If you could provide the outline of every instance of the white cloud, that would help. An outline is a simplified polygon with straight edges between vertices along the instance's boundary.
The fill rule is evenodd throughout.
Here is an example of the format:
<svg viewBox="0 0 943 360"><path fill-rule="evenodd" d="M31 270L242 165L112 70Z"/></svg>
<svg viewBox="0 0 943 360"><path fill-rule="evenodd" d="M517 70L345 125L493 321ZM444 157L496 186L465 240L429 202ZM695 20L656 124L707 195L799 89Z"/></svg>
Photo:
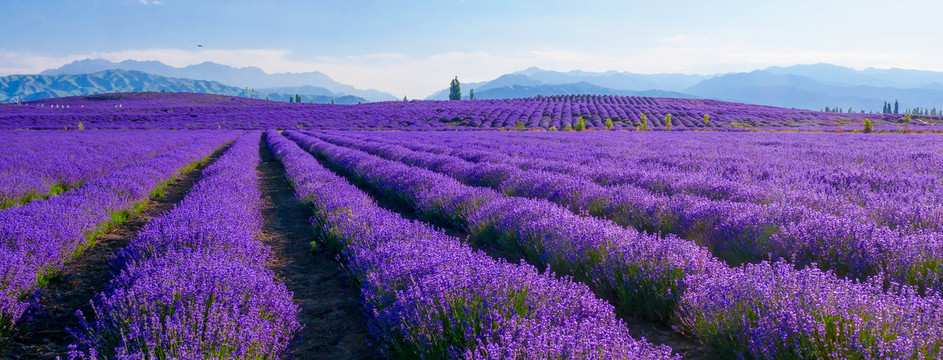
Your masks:
<svg viewBox="0 0 943 360"><path fill-rule="evenodd" d="M0 50L0 75L25 74L34 74L50 68L55 68L72 61L84 58L79 56L68 56L62 57L48 56L25 52L10 52Z"/></svg>
<svg viewBox="0 0 943 360"><path fill-rule="evenodd" d="M164 5L163 1L155 0L137 0L138 3L145 5Z"/></svg>
<svg viewBox="0 0 943 360"><path fill-rule="evenodd" d="M886 68L893 67L929 70L943 70L943 58L913 54L904 58L897 53L850 51L815 51L795 49L761 49L739 46L709 46L681 37L664 40L661 46L632 53L586 53L560 50L524 51L512 54L496 54L485 52L451 52L422 57L410 56L398 53L377 53L340 57L316 57L298 60L286 49L138 49L109 52L96 52L57 57L30 53L0 51L0 75L19 73L35 73L84 58L101 58L113 61L133 60L155 60L179 67L210 61L237 67L257 66L268 73L321 71L338 81L362 88L372 88L411 98L421 98L446 87L453 76L458 76L463 83L486 81L501 75L534 66L549 70L624 71L639 73L658 73L673 72L709 74L723 72L748 71L760 68L824 62L861 69L868 67Z"/></svg>

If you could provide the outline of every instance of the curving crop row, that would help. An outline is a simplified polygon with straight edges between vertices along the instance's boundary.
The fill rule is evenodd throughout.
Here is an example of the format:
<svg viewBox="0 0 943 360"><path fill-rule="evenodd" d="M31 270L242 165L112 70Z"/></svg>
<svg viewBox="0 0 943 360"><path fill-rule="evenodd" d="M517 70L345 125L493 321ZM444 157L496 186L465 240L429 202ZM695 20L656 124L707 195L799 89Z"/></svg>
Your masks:
<svg viewBox="0 0 943 360"><path fill-rule="evenodd" d="M118 130L114 131L46 131L40 132L0 131L0 143L4 143L4 152L0 157L0 209L54 196L121 167L191 143L205 134L201 132L161 131L146 133L139 131Z"/></svg>
<svg viewBox="0 0 943 360"><path fill-rule="evenodd" d="M788 263L760 262L730 269L694 243L671 236L660 237L636 232L606 221L579 216L547 201L504 197L488 189L467 186L447 176L330 144L297 132L286 132L288 136L319 157L359 179L375 190L401 200L431 219L444 217L462 225L475 237L520 254L530 261L546 264L591 286L597 293L613 299L622 309L676 324L678 329L730 356L764 358L934 358L943 355L943 300L938 296L919 296L908 288L887 292L879 285L840 279L832 273L812 268L797 269Z"/></svg>
<svg viewBox="0 0 943 360"><path fill-rule="evenodd" d="M518 168L498 163L473 163L454 156L417 151L402 146L319 133L320 138L386 158L448 175L470 185L490 187L508 195L544 199L569 208L576 213L585 213L630 227L654 233L675 234L709 248L712 253L731 264L783 259L800 266L813 266L834 271L840 276L863 280L874 278L888 286L898 284L915 285L920 293L943 292L943 275L938 270L943 261L943 233L923 231L909 234L869 222L862 223L853 217L828 214L799 205L776 203L766 205L713 199L690 194L662 195L633 186L601 186L586 178L553 172Z"/></svg>
<svg viewBox="0 0 943 360"><path fill-rule="evenodd" d="M149 197L160 193L164 186L178 174L194 167L218 149L237 136L238 132L208 132L199 140L189 145L121 168L87 183L60 196L0 211L0 263L0 334L10 329L36 300L49 277L61 271L65 263L93 244L96 237L144 207Z"/></svg>
<svg viewBox="0 0 943 360"><path fill-rule="evenodd" d="M122 270L109 282L109 288L93 300L94 322L84 322L70 356L76 358L243 359L275 359L283 353L296 330L301 326L297 320L299 309L291 300L292 293L275 279L274 273L266 268L270 249L256 239L262 228L261 202L256 169L260 161L259 150L261 132L252 132L237 139L221 157L205 169L200 179L175 208L149 222L117 256L116 264Z"/></svg>
<svg viewBox="0 0 943 360"><path fill-rule="evenodd" d="M937 183L943 172L943 158L939 152L941 142L936 138L902 134L878 135L797 134L784 137L780 134L745 134L713 133L663 134L596 133L592 135L540 133L452 133L428 133L360 134L344 134L405 146L411 149L457 156L469 161L497 163L585 177L601 185L633 185L663 195L692 194L719 200L765 204L777 203L800 204L818 211L857 218L908 231L939 228L943 223L938 200L942 189Z"/></svg>
<svg viewBox="0 0 943 360"><path fill-rule="evenodd" d="M472 359L543 358L576 359L592 358L609 359L662 359L675 358L666 347L656 347L642 340L633 339L622 322L616 318L611 305L594 297L586 286L566 279L557 279L549 272L541 273L531 265L497 261L424 223L407 220L394 213L379 207L372 198L319 164L312 156L276 132L267 132L269 146L286 167L287 175L296 188L296 197L312 204L314 208L313 225L331 245L339 248L352 275L359 281L370 331L380 345L384 355L395 358L467 358Z"/></svg>

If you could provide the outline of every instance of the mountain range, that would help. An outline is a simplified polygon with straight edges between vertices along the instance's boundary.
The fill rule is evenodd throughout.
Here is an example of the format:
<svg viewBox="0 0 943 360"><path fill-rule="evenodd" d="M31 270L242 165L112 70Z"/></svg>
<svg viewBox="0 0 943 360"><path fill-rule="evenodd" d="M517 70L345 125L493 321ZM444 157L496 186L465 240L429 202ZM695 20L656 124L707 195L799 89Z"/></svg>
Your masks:
<svg viewBox="0 0 943 360"><path fill-rule="evenodd" d="M204 93L244 97L269 98L284 101L300 93L294 92L295 88L281 89L271 89L266 92L249 92L244 88L239 88L222 84L216 81L196 80L161 76L138 71L118 70L105 70L87 74L67 75L15 75L0 77L0 102L28 101L48 98L106 93L151 91L156 92L177 92ZM354 104L368 101L363 98L347 95L340 96L311 93L306 93L300 97L302 102Z"/></svg>
<svg viewBox="0 0 943 360"><path fill-rule="evenodd" d="M158 61L145 61L127 60L120 62L113 62L102 59L86 59L72 62L56 69L45 70L39 75L74 75L94 73L107 70L127 70L174 78L196 79L214 81L234 87L255 89L257 93L275 93L280 92L294 94L317 95L338 97L351 95L363 98L370 102L397 100L393 95L373 89L365 90L337 82L321 72L287 73L279 73L269 74L256 67L237 68L210 62L205 62L180 68L167 65Z"/></svg>
<svg viewBox="0 0 943 360"><path fill-rule="evenodd" d="M756 71L707 75L687 74L642 74L612 71L602 72L573 71L562 72L531 68L500 76L490 81L461 84L465 98L473 88L478 99L497 99L531 97L541 95L588 94L714 99L744 103L816 110L827 108L859 111L880 112L884 103L899 101L901 109L922 108L943 108L943 72L899 69L869 69L860 70L828 64L813 64L768 68ZM365 90L337 82L322 72L286 73L269 74L256 67L237 68L209 62L178 68L155 61L129 61L115 62L99 59L84 59L34 75L14 75L0 78L0 102L19 101L58 96L79 95L107 92L138 91L150 89L213 93L226 95L264 97L283 101L295 94L300 94L303 101L350 103L399 100L394 95L377 90ZM448 98L448 88L429 95L428 100L444 100Z"/></svg>
<svg viewBox="0 0 943 360"><path fill-rule="evenodd" d="M770 68L749 72L708 75L666 74L639 74L623 72L590 72L580 71L560 72L531 68L510 74L485 82L462 84L463 93L467 95L469 89L474 89L476 98L483 99L527 97L538 95L558 95L584 93L622 95L707 98L745 103L815 110L821 110L825 107L871 111L880 111L885 101L899 101L903 108L943 108L943 72L897 69L870 69L860 70L827 64L815 64ZM448 99L448 89L443 89L426 98L432 100Z"/></svg>

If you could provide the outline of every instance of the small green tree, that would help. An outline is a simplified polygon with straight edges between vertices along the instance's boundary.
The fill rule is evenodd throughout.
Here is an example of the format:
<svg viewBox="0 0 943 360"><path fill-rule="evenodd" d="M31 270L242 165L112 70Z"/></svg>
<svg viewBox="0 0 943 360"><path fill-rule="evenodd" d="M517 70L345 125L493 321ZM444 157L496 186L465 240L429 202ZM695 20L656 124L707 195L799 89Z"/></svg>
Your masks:
<svg viewBox="0 0 943 360"><path fill-rule="evenodd" d="M586 125L585 120L582 116L580 116L577 121L577 124L575 125L574 130L578 131L582 131L586 129Z"/></svg>
<svg viewBox="0 0 943 360"><path fill-rule="evenodd" d="M295 97L295 101L296 103L300 103L302 102L301 97L300 95L296 93Z"/></svg>
<svg viewBox="0 0 943 360"><path fill-rule="evenodd" d="M525 131L526 129L525 124L519 120L516 123L516 130L519 131Z"/></svg>
<svg viewBox="0 0 943 360"><path fill-rule="evenodd" d="M605 128L608 130L612 130L612 129L614 126L612 119L606 119L605 124Z"/></svg>
<svg viewBox="0 0 943 360"><path fill-rule="evenodd" d="M460 83L456 76L450 83L449 100L461 100L461 94Z"/></svg>
<svg viewBox="0 0 943 360"><path fill-rule="evenodd" d="M331 99L330 105L331 104L335 104L335 100L333 96Z"/></svg>
<svg viewBox="0 0 943 360"><path fill-rule="evenodd" d="M906 131L910 131L909 127L911 123L912 119L912 116L908 114L909 115L905 115L904 119L905 127Z"/></svg>
<svg viewBox="0 0 943 360"><path fill-rule="evenodd" d="M289 99L289 103L293 103L294 101L294 97L290 96Z"/></svg>
<svg viewBox="0 0 943 360"><path fill-rule="evenodd" d="M705 127L707 127L709 122L709 116L710 115L706 114L703 117L703 119Z"/></svg>
<svg viewBox="0 0 943 360"><path fill-rule="evenodd" d="M571 125L567 125L563 131L564 131L568 132L573 131L573 127Z"/></svg>
<svg viewBox="0 0 943 360"><path fill-rule="evenodd" d="M469 92L469 100L475 100L475 94L474 89L471 89Z"/></svg>
<svg viewBox="0 0 943 360"><path fill-rule="evenodd" d="M551 126L548 130L549 131L558 131L558 130L555 126Z"/></svg>
<svg viewBox="0 0 943 360"><path fill-rule="evenodd" d="M666 130L669 131L671 130L672 115L671 114L667 114L665 117Z"/></svg>
<svg viewBox="0 0 943 360"><path fill-rule="evenodd" d="M643 112L640 116L640 120L641 124L640 127L640 131L648 131L649 129L647 119L647 115L644 113Z"/></svg>
<svg viewBox="0 0 943 360"><path fill-rule="evenodd" d="M77 126L77 129L80 130L84 130L84 124L81 122L79 122Z"/></svg>
<svg viewBox="0 0 943 360"><path fill-rule="evenodd" d="M873 131L873 122L869 119L864 119L863 122L863 128L862 132L865 133L872 133Z"/></svg>
<svg viewBox="0 0 943 360"><path fill-rule="evenodd" d="M404 95L403 101L406 102L408 101L407 97Z"/></svg>

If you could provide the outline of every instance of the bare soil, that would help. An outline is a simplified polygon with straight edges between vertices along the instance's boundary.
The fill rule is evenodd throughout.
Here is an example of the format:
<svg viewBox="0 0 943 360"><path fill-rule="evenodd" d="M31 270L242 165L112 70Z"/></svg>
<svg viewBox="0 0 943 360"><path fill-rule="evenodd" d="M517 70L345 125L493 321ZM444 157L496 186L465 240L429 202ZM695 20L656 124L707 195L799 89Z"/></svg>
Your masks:
<svg viewBox="0 0 943 360"><path fill-rule="evenodd" d="M27 313L27 319L16 326L6 339L0 339L0 359L54 359L60 356L64 358L69 346L74 340L69 331L80 326L75 312L80 309L87 318L94 317L90 302L99 292L103 291L114 273L111 263L116 253L127 245L130 239L153 218L171 209L184 198L185 194L199 179L204 168L213 162L225 151L227 147L217 151L206 161L196 168L180 175L164 188L163 196L151 198L143 210L96 239L95 244L67 264L61 276L53 278L43 293L36 308Z"/></svg>
<svg viewBox="0 0 943 360"><path fill-rule="evenodd" d="M295 199L293 189L285 176L284 168L264 143L264 138L259 150L263 161L258 168L263 202L263 211L264 224L261 238L272 250L274 260L270 265L276 275L294 294L293 300L302 309L299 319L304 325L290 344L288 358L293 359L376 359L380 356L368 342L369 336L359 302L359 289L353 279L347 276L335 254L325 251L314 253L310 244L315 238L309 219L311 215L311 208Z"/></svg>

